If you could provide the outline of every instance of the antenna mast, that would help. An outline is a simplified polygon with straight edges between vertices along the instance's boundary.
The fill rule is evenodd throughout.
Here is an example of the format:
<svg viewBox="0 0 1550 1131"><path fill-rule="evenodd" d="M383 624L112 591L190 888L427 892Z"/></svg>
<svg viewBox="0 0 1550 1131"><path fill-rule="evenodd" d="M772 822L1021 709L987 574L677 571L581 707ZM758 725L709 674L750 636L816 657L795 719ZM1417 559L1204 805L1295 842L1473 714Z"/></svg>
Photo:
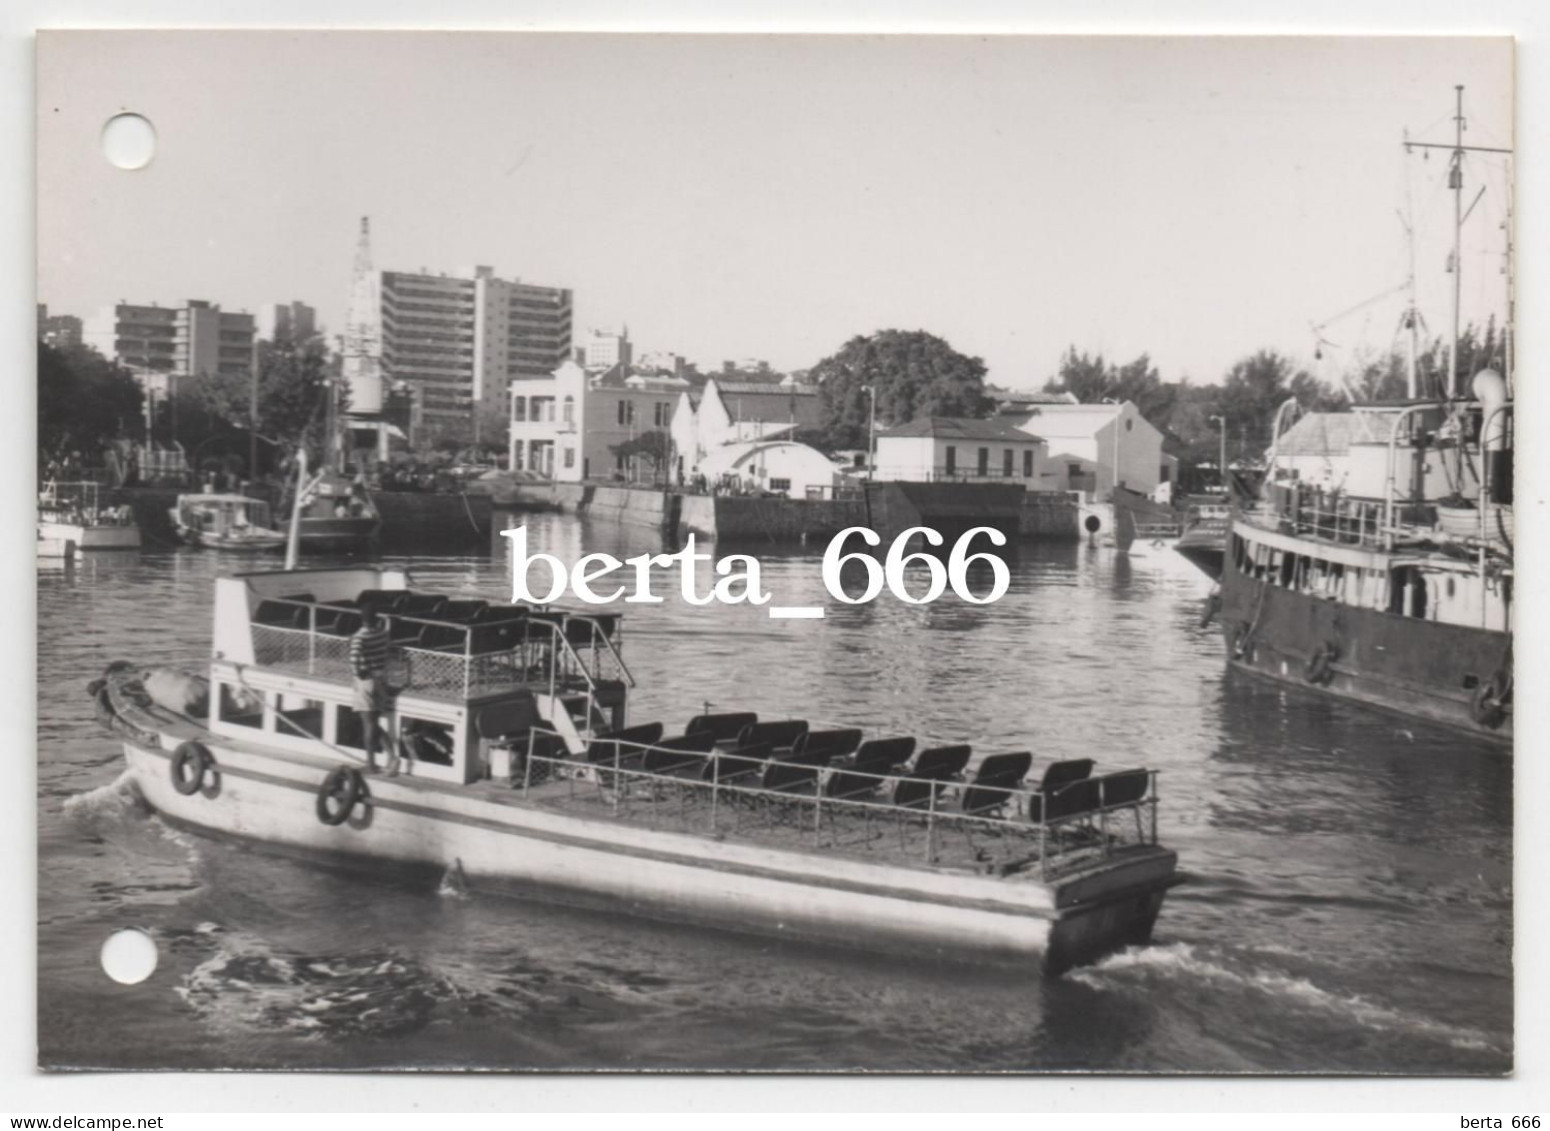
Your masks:
<svg viewBox="0 0 1550 1131"><path fill-rule="evenodd" d="M1463 85L1456 85L1455 142L1451 145L1410 141L1407 135L1404 142L1407 153L1413 148L1428 149L1445 149L1450 151L1448 186L1454 193L1454 218L1453 247L1450 264L1453 280L1451 323L1451 334L1448 345L1448 373L1447 394L1451 397L1459 396L1459 376L1457 370L1457 346L1459 334L1461 295L1461 230L1465 214L1462 204L1463 181L1462 165L1465 152L1486 152L1512 154L1512 149L1481 146L1465 146L1462 137L1466 124L1462 108Z"/></svg>

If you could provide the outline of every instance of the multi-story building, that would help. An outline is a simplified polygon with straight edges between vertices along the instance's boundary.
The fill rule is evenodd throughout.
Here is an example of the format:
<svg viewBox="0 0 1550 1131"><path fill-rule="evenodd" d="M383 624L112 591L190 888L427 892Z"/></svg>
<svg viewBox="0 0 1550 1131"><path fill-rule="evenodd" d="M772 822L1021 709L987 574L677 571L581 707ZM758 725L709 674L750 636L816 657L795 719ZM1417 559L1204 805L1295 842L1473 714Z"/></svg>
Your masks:
<svg viewBox="0 0 1550 1131"><path fill-rule="evenodd" d="M491 267L480 266L471 278L424 273L382 272L380 278L383 377L392 382L406 382L416 393L411 426L415 444L432 444L441 439L480 443L506 443L510 414L509 389L512 381L547 379L570 356L572 329L572 295L571 291L499 279Z"/></svg>
<svg viewBox="0 0 1550 1131"><path fill-rule="evenodd" d="M92 331L94 341L111 342L114 359L139 374L165 374L170 390L175 393L181 381L202 375L251 376L255 362L256 323L253 314L221 311L220 305L201 300L189 300L179 307L119 303L98 317Z"/></svg>
<svg viewBox="0 0 1550 1131"><path fill-rule="evenodd" d="M593 330L581 351L581 362L587 370L607 369L620 364L628 369L633 363L633 351L627 325L618 332Z"/></svg>
<svg viewBox="0 0 1550 1131"><path fill-rule="evenodd" d="M55 348L82 344L84 328L82 320L78 317L71 315L61 315L49 316L47 304L38 304L37 311L38 339Z"/></svg>
<svg viewBox="0 0 1550 1131"><path fill-rule="evenodd" d="M511 388L510 467L514 470L528 470L559 481L578 481L591 478L651 479L658 475L670 451L673 413L680 395L689 387L684 379L631 372L621 365L593 371L569 359L548 378L513 381ZM617 454L612 449L650 433L657 433L658 459Z"/></svg>
<svg viewBox="0 0 1550 1131"><path fill-rule="evenodd" d="M267 304L261 308L258 317L258 336L271 341L283 337L298 341L304 341L313 337L317 332L316 312L313 306L297 301L287 303Z"/></svg>

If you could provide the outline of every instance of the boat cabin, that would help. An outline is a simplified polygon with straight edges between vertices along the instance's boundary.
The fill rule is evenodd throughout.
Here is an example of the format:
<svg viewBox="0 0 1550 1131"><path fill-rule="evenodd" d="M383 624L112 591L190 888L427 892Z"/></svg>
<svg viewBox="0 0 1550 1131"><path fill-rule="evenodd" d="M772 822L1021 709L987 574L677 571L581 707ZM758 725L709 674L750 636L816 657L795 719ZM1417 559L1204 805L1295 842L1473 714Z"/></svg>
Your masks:
<svg viewBox="0 0 1550 1131"><path fill-rule="evenodd" d="M386 621L392 644L384 680L393 691L385 718L385 739L404 759L404 773L465 784L488 776L496 748L540 722L562 735L568 747L584 751L587 732L624 727L628 688L633 682L616 647L620 618L457 598L414 590L405 571L367 567L250 573L216 581L209 726L217 733L273 746L317 752L319 745L364 758L364 731L356 710L348 644L370 608Z"/></svg>
<svg viewBox="0 0 1550 1131"><path fill-rule="evenodd" d="M269 504L263 500L235 494L206 493L197 495L184 495L179 497L177 507L177 520L188 530L216 538L239 537L247 531L270 531L274 529Z"/></svg>

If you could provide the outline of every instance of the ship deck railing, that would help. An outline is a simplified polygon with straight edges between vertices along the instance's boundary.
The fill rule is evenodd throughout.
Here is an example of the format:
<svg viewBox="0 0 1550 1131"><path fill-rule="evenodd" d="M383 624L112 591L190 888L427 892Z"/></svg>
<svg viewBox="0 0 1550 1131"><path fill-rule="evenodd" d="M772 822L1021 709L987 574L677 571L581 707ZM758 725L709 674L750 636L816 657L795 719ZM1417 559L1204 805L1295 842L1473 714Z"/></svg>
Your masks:
<svg viewBox="0 0 1550 1131"><path fill-rule="evenodd" d="M381 614L393 637L383 678L396 692L412 692L435 698L463 701L520 689L556 695L579 692L602 702L635 683L601 617L512 605L509 617L467 623L387 612ZM347 684L354 677L349 655L350 638L358 624L360 610L348 605L288 598L267 598L260 605L261 614L272 618L277 611L286 623L249 622L256 665Z"/></svg>
<svg viewBox="0 0 1550 1131"><path fill-rule="evenodd" d="M514 768L512 787L528 800L577 815L708 838L849 856L873 862L1053 880L1096 866L1128 848L1157 845L1157 771L1148 769L1144 796L1113 805L1104 797L1104 777L1087 779L1093 803L1062 813L1035 789L1007 788L1005 803L994 813L966 813L958 806L972 782L913 779L929 786L926 804L918 808L893 805L882 796L909 774L873 775L841 765L819 771L806 791L771 789L743 780L728 781L718 766L706 775L702 767L689 767L682 773L650 771L626 764L655 749L682 758L684 751L648 743L615 741L613 761L593 762L555 752L560 740L557 732L534 726ZM825 788L832 773L872 780L873 797L829 797ZM714 750L705 758L740 760L736 751Z"/></svg>

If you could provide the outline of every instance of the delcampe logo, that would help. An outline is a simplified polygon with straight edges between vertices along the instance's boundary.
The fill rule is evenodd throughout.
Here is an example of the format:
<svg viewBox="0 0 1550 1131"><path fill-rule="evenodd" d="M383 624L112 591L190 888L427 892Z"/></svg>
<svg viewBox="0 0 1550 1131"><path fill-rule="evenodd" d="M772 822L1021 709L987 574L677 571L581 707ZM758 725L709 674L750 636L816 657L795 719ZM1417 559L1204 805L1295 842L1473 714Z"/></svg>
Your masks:
<svg viewBox="0 0 1550 1131"><path fill-rule="evenodd" d="M823 607L771 605L772 595L762 587L760 562L750 555L732 554L714 561L716 580L707 593L696 589L697 566L712 562L711 555L697 552L693 534L677 553L645 553L622 560L603 552L586 554L569 567L553 554L529 551L525 525L501 531L512 544L513 603L552 604L568 591L585 604L604 605L613 603L656 604L666 600L652 586L663 579L655 570L678 571L679 594L688 605L703 606L713 604L768 606L768 616L777 619L816 619L824 617ZM939 549L946 545L942 533L927 527L909 527L894 538L882 560L863 549L842 552L854 536L871 549L882 546L883 538L870 528L857 526L844 529L829 542L822 560L822 578L826 591L838 602L859 606L877 599L885 589L903 603L922 605L938 600L949 587L963 601L984 606L1002 598L1010 584L1009 569L1002 558L988 551L971 552L973 541L984 534L995 547L1006 546L1006 535L991 527L973 527L956 540L946 558L925 550L908 551L912 539L918 534L930 548ZM866 573L866 585L858 596L847 592L841 581L846 562L857 562ZM976 562L985 563L993 579L988 593L975 593L969 583L970 566ZM913 564L924 570L925 591L912 593L906 581ZM534 592L531 573L536 564L548 568L548 588ZM614 576L627 567L632 573Z"/></svg>

